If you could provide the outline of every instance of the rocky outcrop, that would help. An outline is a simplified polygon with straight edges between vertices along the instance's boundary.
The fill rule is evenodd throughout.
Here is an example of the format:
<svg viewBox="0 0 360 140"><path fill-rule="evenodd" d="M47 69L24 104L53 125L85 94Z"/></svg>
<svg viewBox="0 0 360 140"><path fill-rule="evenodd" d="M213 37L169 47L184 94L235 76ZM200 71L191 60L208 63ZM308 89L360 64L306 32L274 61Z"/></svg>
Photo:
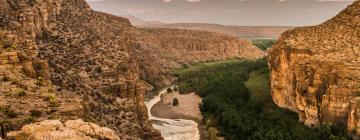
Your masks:
<svg viewBox="0 0 360 140"><path fill-rule="evenodd" d="M152 127L147 115L147 110L144 104L144 94L153 88L152 86L161 86L169 84L175 79L171 70L187 63L218 60L233 58L254 58L261 57L265 54L247 42L223 35L210 33L181 30L147 30L133 27L127 19L91 10L87 3L83 0L0 0L0 60L0 76L3 80L0 85L5 94L0 94L0 125L6 125L6 132L20 129L23 125L47 119L58 119L62 121L79 118L112 129L120 139L162 139L160 133ZM173 40L178 40L175 48L171 47ZM165 38L159 35L166 32ZM197 43L200 38L201 42Z"/></svg>
<svg viewBox="0 0 360 140"><path fill-rule="evenodd" d="M51 118L64 119L78 118L75 116L81 116L83 112L83 109L80 103L81 99L73 94L61 94L52 88L54 87L48 78L49 74L49 69L44 61L32 56L36 56L34 51L28 51L35 43L20 34L6 29L0 28L0 131L0 137L4 137L6 132L19 129L24 125L33 122Z"/></svg>
<svg viewBox="0 0 360 140"><path fill-rule="evenodd" d="M81 120L70 120L65 122L64 124L58 120L46 120L32 124L29 124L22 127L20 131L9 132L8 137L9 139L22 140L42 140L46 139L55 140L62 140L66 139L79 140L120 140L120 138L116 135L114 131L110 129L105 127L101 127L97 125L92 123L88 123Z"/></svg>
<svg viewBox="0 0 360 140"><path fill-rule="evenodd" d="M347 124L349 131L353 134L360 134L358 121L360 118L358 113L360 92L360 43L360 19L358 15L360 10L360 1L356 1L334 18L318 26L298 28L285 32L279 40L269 52L269 64L271 71L271 89L274 102L279 106L285 108L298 112L300 121L310 126L318 126L322 124L339 124L337 123Z"/></svg>
<svg viewBox="0 0 360 140"><path fill-rule="evenodd" d="M175 29L157 29L145 28L140 30L140 32L133 32L136 42L132 42L131 45L137 52L134 56L137 60L139 64L142 79L146 79L147 81L151 81L154 86L162 86L171 84L175 78L172 73L172 69L177 68L181 68L183 65L203 62L224 60L238 58L254 59L263 57L267 54L253 45L250 40L240 39L227 35L217 33L202 31L183 30ZM154 60L158 63L153 63Z"/></svg>
<svg viewBox="0 0 360 140"><path fill-rule="evenodd" d="M12 32L14 40L10 40L5 42L22 42L18 45L4 45L4 50L10 51L2 54L3 63L18 66L19 71L12 70L15 74L23 75L30 80L34 81L34 85L44 81L53 93L47 97L48 91L42 95L26 96L24 105L11 104L15 99L10 101L8 96L2 98L7 100L2 106L10 109L15 112L28 111L32 120L16 124L16 119L23 119L18 115L10 115L14 121L8 122L9 117L2 118L6 123L6 131L15 130L27 123L53 117L56 112L61 112L54 117L64 120L72 118L82 118L113 129L121 139L162 139L159 132L152 127L146 116L146 108L143 103L145 92L149 89L147 84L139 79L138 66L130 54L131 50L128 44L129 39L126 32L127 28L132 28L127 19L92 11L84 0L74 0L56 1L44 0L31 1L23 0L9 1L3 0L1 10L1 28ZM71 114L67 114L63 110L71 109L70 103L78 104L77 111ZM24 108L20 107L32 102L30 100L36 101L41 100L34 105L29 105ZM34 114L43 114L34 120L31 111L36 110ZM43 112L53 106L59 111ZM4 111L5 116L9 116L9 111ZM26 82L22 78L19 83ZM39 109L39 104L44 106ZM24 118L29 114L24 113ZM48 101L51 106L47 106ZM12 107L7 107L10 103ZM26 92L18 92L22 94ZM74 98L66 98L71 96ZM44 99L39 97L44 96Z"/></svg>

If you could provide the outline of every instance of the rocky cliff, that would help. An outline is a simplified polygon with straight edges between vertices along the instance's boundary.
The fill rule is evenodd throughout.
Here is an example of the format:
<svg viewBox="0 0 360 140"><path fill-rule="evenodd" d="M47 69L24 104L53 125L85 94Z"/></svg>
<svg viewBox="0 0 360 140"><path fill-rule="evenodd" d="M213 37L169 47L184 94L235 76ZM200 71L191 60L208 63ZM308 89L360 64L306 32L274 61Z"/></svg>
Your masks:
<svg viewBox="0 0 360 140"><path fill-rule="evenodd" d="M140 71L146 70L142 74L143 79L147 79L147 81L152 81L153 85L158 86L170 85L174 78L172 71L173 68L180 68L185 64L212 61L216 61L235 58L255 59L264 57L266 53L254 46L250 40L239 39L231 36L212 32L199 31L172 29L163 29L155 28L153 29L146 28L140 29L142 33L136 35L137 42L133 44L135 48L139 48L138 52L135 56L141 66ZM154 59L157 63L153 63Z"/></svg>
<svg viewBox="0 0 360 140"><path fill-rule="evenodd" d="M279 106L285 108L298 112L300 121L310 126L318 126L322 124L339 124L337 123L347 124L349 131L353 134L360 134L360 125L359 121L360 117L360 99L360 52L360 1L356 1L337 16L318 26L298 28L285 32L279 40L269 52L269 64L271 71L271 89L274 102Z"/></svg>
<svg viewBox="0 0 360 140"><path fill-rule="evenodd" d="M153 128L147 116L147 110L144 104L144 94L155 86L162 86L171 83L174 77L170 70L186 63L234 58L256 58L264 56L264 53L247 42L223 35L210 33L181 30L146 30L133 27L127 19L91 10L85 0L0 0L0 87L0 132L18 130L26 124L49 119L58 119L64 122L70 119L82 119L112 129L120 139L162 139L160 133ZM170 41L178 40L174 46ZM159 35L167 32L166 36Z"/></svg>
<svg viewBox="0 0 360 140"><path fill-rule="evenodd" d="M53 140L64 140L68 139L77 140L120 140L120 139L113 130L109 129L110 128L101 127L97 125L92 123L88 123L81 120L69 120L64 123L58 120L47 120L35 123L26 125L19 131L14 131L9 133L8 136L9 139L24 140L42 140L46 139Z"/></svg>

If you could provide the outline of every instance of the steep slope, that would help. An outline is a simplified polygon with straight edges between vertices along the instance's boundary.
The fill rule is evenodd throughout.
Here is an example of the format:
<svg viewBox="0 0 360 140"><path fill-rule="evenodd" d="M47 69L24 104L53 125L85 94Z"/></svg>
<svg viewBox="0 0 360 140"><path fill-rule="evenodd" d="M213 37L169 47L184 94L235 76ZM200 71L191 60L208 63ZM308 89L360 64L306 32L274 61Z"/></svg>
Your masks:
<svg viewBox="0 0 360 140"><path fill-rule="evenodd" d="M173 68L178 68L185 64L229 59L234 58L244 58L253 59L265 57L266 53L256 47L248 40L237 39L237 38L222 34L203 31L182 30L176 29L152 29L140 29L144 32L136 34L137 41L132 48L139 48L135 56L139 61L140 71L145 70L142 77L148 81L152 82L156 86L170 85L174 78L172 71ZM153 62L154 59L156 63Z"/></svg>
<svg viewBox="0 0 360 140"><path fill-rule="evenodd" d="M181 30L145 30L133 27L127 19L91 10L85 0L38 0L34 1L22 0L0 0L0 38L4 42L0 44L0 54L2 62L0 64L0 75L3 80L0 85L5 93L17 93L13 95L0 93L1 118L0 129L7 131L18 130L22 126L31 122L49 119L59 119L63 121L71 119L81 119L112 129L120 139L162 139L160 133L152 127L147 115L147 110L144 104L144 94L155 86L159 87L170 84L175 79L171 71L174 67L180 67L184 64L196 62L219 60L231 58L260 58L266 54L247 42L223 35L204 32ZM178 42L173 48L172 41ZM170 33L165 36L160 35L164 33ZM17 123L22 119L24 123ZM12 112L21 112L16 115ZM24 90L27 96L23 96Z"/></svg>
<svg viewBox="0 0 360 140"><path fill-rule="evenodd" d="M347 124L349 131L353 134L360 134L360 126L358 122L360 121L359 111L360 76L360 19L359 15L360 9L360 1L356 1L334 18L318 26L297 28L284 33L280 39L269 52L269 63L271 70L271 84L273 100L278 106L298 112L300 120L310 126L317 126L321 124L339 124L337 123Z"/></svg>
<svg viewBox="0 0 360 140"><path fill-rule="evenodd" d="M287 30L295 28L296 27L288 26L238 26L222 25L218 24L200 23L165 23L154 21L145 21L133 16L128 15L130 16L124 16L129 19L132 24L133 25L142 28L153 28L174 29L180 29L189 30L204 31L220 33L230 35L235 37L244 38L269 38L274 39L279 38L282 33Z"/></svg>
<svg viewBox="0 0 360 140"><path fill-rule="evenodd" d="M131 26L127 19L112 16L92 11L84 0L46 1L24 1L20 0L14 1L1 0L1 29L8 30L19 37L13 37L23 42L16 47L5 44L2 49L12 48L16 53L10 57L8 53L3 53L5 59L15 61L19 56L19 63L23 64L18 71L11 70L14 74L23 75L28 74L28 77L21 76L24 80L18 82L22 84L28 81L37 81L28 78L42 78L49 79L49 88L54 84L58 86L54 89L48 90L62 96L74 95L74 97L56 99L67 103L77 103L71 100L79 98L81 102L80 107L74 107L73 115L62 111L61 106L53 108L54 99L51 95L48 101L39 97L46 95L41 93L22 99L10 96L1 96L2 107L8 109L3 112L9 114L8 108L11 104L13 112L23 112L24 115L7 115L2 121L1 126L5 125L5 131L17 130L24 124L43 119L54 119L52 112L60 112L55 119L66 120L72 118L81 118L113 129L121 139L162 139L159 132L152 128L151 124L147 119L146 108L143 103L146 85L138 78L137 65L130 55L130 49L123 31ZM34 120L25 118L38 112L32 113L35 108L50 112L39 119ZM18 119L25 120L24 123L16 123ZM72 109L65 106L63 110ZM13 103L21 102L19 106Z"/></svg>
<svg viewBox="0 0 360 140"><path fill-rule="evenodd" d="M147 23L149 24L141 25L137 25L137 26L145 28L158 28L179 29L196 30L203 31L207 31L221 33L230 35L235 37L244 38L268 38L275 39L280 37L281 33L282 33L287 30L292 29L295 27L285 26L230 26L214 24L200 23L175 23L167 24L165 23L161 24L151 23Z"/></svg>

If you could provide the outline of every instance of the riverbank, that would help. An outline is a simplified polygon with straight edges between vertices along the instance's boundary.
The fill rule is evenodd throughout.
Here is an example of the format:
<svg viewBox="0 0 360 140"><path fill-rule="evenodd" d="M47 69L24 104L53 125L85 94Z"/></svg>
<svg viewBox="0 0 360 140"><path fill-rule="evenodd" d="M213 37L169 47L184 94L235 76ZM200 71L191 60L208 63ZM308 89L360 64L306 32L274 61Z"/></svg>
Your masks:
<svg viewBox="0 0 360 140"><path fill-rule="evenodd" d="M152 109L151 110L151 114L157 117L163 118L174 119L188 119L193 120L197 122L201 122L202 116L199 107L200 102L201 103L202 99L194 93L180 95L178 92L172 92L170 93L166 93L161 96L161 101L154 105ZM178 99L178 105L173 107L172 103L174 98Z"/></svg>
<svg viewBox="0 0 360 140"><path fill-rule="evenodd" d="M201 112L199 108L199 104L201 103L202 99L194 93L180 95L178 92L172 92L170 93L166 93L161 96L161 101L155 104L150 111L153 116L161 118L172 119L182 119L191 120L195 121L198 125L198 127L200 134L200 140L204 140L206 137L206 128L205 124L202 123L202 117ZM172 102L174 98L178 98L179 104L176 106L172 106Z"/></svg>
<svg viewBox="0 0 360 140"><path fill-rule="evenodd" d="M183 139L190 140L199 140L200 138L198 123L190 119L171 119L153 116L152 112L151 111L155 104L156 104L162 101L161 100L160 96L166 94L166 89L162 89L156 97L146 99L145 104L148 109L149 118L153 123L151 124L155 127L154 128L160 131L165 140L185 140Z"/></svg>

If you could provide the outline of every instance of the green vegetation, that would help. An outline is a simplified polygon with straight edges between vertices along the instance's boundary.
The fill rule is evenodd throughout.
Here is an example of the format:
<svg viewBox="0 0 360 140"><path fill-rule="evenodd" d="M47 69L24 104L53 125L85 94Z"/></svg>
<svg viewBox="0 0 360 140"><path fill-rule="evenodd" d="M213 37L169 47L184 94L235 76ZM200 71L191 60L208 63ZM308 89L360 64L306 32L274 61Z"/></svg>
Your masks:
<svg viewBox="0 0 360 140"><path fill-rule="evenodd" d="M4 107L0 107L0 113L3 113L6 117L10 118L14 118L18 116L18 112L17 114L14 110L12 110L10 106L6 106Z"/></svg>
<svg viewBox="0 0 360 140"><path fill-rule="evenodd" d="M10 81L12 85L19 85L20 83L20 81L18 79L14 78L10 78Z"/></svg>
<svg viewBox="0 0 360 140"><path fill-rule="evenodd" d="M51 95L49 96L48 96L46 100L50 103L50 106L54 107L58 106L58 101L55 95Z"/></svg>
<svg viewBox="0 0 360 140"><path fill-rule="evenodd" d="M16 92L18 96L22 97L27 95L26 91L24 89L20 89Z"/></svg>
<svg viewBox="0 0 360 140"><path fill-rule="evenodd" d="M37 82L36 80L36 85L40 87L41 86L45 86L46 84L46 80L42 77L38 77Z"/></svg>
<svg viewBox="0 0 360 140"><path fill-rule="evenodd" d="M179 102L177 98L174 98L173 101L173 106L178 106Z"/></svg>
<svg viewBox="0 0 360 140"><path fill-rule="evenodd" d="M6 52L10 52L16 49L18 47L14 44L6 44L5 46L5 50Z"/></svg>
<svg viewBox="0 0 360 140"><path fill-rule="evenodd" d="M195 92L203 98L200 108L204 116L204 120L209 128L213 127L217 128L222 136L229 140L313 140L317 139L326 140L341 140L350 139L347 135L345 128L341 125L332 126L324 125L318 128L309 128L298 122L298 117L296 113L277 107L273 102L270 95L270 90L268 84L269 70L265 59L255 61L249 60L238 60L230 62L218 62L214 64L202 64L195 66L189 66L188 69L176 71L179 78L179 92L186 93ZM212 67L205 67L210 65Z"/></svg>
<svg viewBox="0 0 360 140"><path fill-rule="evenodd" d="M263 50L267 50L268 48L272 47L272 46L275 42L277 40L269 39L256 39L252 40L253 44L259 48Z"/></svg>

